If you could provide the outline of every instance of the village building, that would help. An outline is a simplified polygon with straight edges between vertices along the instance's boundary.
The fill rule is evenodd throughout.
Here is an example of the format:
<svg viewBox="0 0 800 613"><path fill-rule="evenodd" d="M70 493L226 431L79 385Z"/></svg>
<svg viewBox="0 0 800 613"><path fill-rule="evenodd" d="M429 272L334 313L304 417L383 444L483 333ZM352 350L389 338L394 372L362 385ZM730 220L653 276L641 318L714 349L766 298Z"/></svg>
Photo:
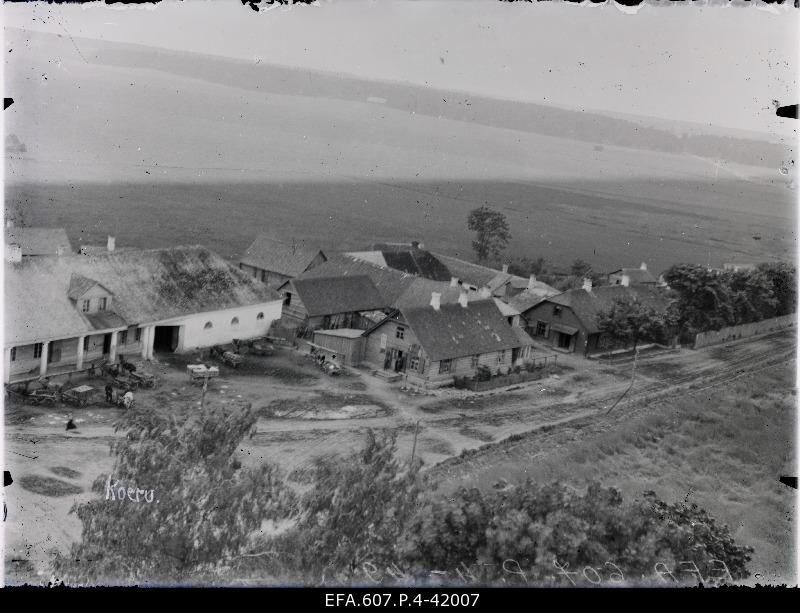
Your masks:
<svg viewBox="0 0 800 613"><path fill-rule="evenodd" d="M660 281L648 271L646 263L642 262L639 268L623 268L607 273L608 285L620 285L624 286L641 285L655 287Z"/></svg>
<svg viewBox="0 0 800 613"><path fill-rule="evenodd" d="M319 329L333 329L342 328L365 329L384 317L388 306L378 290L367 275L351 275L347 276L298 278L287 281L279 290L283 298L283 307L281 323L285 328L294 328L304 332Z"/></svg>
<svg viewBox="0 0 800 613"><path fill-rule="evenodd" d="M326 261L327 257L320 249L308 246L301 242L286 242L275 239L263 233L257 236L239 262L239 268L246 273L266 284L273 289L277 289L290 279L294 278Z"/></svg>
<svg viewBox="0 0 800 613"><path fill-rule="evenodd" d="M65 230L61 228L27 227L17 227L9 223L5 230L5 261L19 261L23 258L33 257L69 255L73 253L71 244Z"/></svg>
<svg viewBox="0 0 800 613"><path fill-rule="evenodd" d="M733 272L748 271L748 272L757 270L757 264L753 263L738 263L723 263L723 271L729 272Z"/></svg>
<svg viewBox="0 0 800 613"><path fill-rule="evenodd" d="M200 246L163 249L109 251L96 255L82 255L39 257L7 262L5 266L5 382L31 379L41 376L80 371L95 363L115 361L119 355L151 359L156 352L182 352L229 342L234 338L249 338L266 335L273 321L280 318L281 298L275 291L249 277L218 255Z"/></svg>
<svg viewBox="0 0 800 613"><path fill-rule="evenodd" d="M385 319L366 331L363 362L381 375L400 374L406 376L408 384L431 388L452 385L455 377L474 376L483 365L494 374L506 374L513 367L531 358L533 340L520 328L514 328L506 321L492 298L469 300L467 291L462 291L456 303L442 303L439 293L433 293L427 305L403 307L395 310Z"/></svg>
<svg viewBox="0 0 800 613"><path fill-rule="evenodd" d="M586 356L608 350L610 339L600 332L597 322L598 314L609 310L618 299L635 300L660 311L665 311L670 301L662 291L645 285L614 285L593 287L591 280L585 278L583 288L570 290L544 299L522 312L526 330L533 338L550 344L554 349L566 352L572 352Z"/></svg>

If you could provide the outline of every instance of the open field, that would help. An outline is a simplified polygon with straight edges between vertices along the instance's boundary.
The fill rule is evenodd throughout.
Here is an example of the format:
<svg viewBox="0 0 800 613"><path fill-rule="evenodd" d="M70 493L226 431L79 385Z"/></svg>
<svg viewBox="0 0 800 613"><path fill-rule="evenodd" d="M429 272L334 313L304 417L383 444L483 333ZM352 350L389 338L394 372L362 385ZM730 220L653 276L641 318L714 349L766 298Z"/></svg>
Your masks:
<svg viewBox="0 0 800 613"><path fill-rule="evenodd" d="M355 97L338 77L281 71L213 57L202 63L158 50L11 30L8 35L14 61L7 59L6 84L17 102L4 113L5 128L25 145L25 152L6 152L6 206L9 217L28 225L64 226L73 242L102 242L112 233L120 246L154 247L199 242L231 259L241 254L259 230L314 243L331 250L363 247L365 242L417 238L436 251L469 257L471 237L465 226L468 210L486 203L506 214L513 233L508 255L543 256L560 265L581 257L603 270L647 261L656 272L680 260L700 263L794 258L796 250L794 177L781 174L776 166L748 166L681 153L647 150L646 140L623 147L560 136L570 135L580 113L565 117L558 136L543 134L528 121L542 111L535 108L509 114L497 109L484 119L421 104L424 88L402 103L376 104L366 101L374 92ZM325 84L333 88L328 97L313 93ZM596 117L598 133L604 130L603 117ZM481 101L488 114L492 100Z"/></svg>
<svg viewBox="0 0 800 613"><path fill-rule="evenodd" d="M205 403L250 402L261 412L254 437L244 441L239 455L243 464L276 463L297 487L302 487L315 458L347 453L363 444L366 428L396 431L400 456L409 456L417 433L416 451L442 492L461 484L489 487L498 479L561 479L580 485L592 477L622 487L628 496L652 488L669 501L689 496L730 525L738 541L757 547L753 570L771 581L787 574L791 498L775 475L789 471L792 454L792 393L789 368L794 354L794 337L779 334L721 348L653 354L639 363L663 365L637 377L630 396L606 413L630 382L630 363L608 364L560 355L561 372L506 390L474 394L453 389L415 395L357 369L342 377L325 377L305 358L291 349L266 358L250 357L251 369L242 372L222 366L220 378L210 384ZM80 523L67 512L74 502L90 499L91 481L113 469L107 446L114 439L113 424L119 412L98 402L73 411L79 430L64 432L67 409L10 404L6 413L6 454L16 483L8 489L7 558L8 582L48 579L47 567L54 550L64 551L79 535ZM146 367L160 376L158 388L136 392L136 404L164 411L192 411L200 401L200 389L188 382L182 367L197 356L166 356ZM669 367L677 363L686 364L685 372ZM281 379L267 373L281 371Z"/></svg>

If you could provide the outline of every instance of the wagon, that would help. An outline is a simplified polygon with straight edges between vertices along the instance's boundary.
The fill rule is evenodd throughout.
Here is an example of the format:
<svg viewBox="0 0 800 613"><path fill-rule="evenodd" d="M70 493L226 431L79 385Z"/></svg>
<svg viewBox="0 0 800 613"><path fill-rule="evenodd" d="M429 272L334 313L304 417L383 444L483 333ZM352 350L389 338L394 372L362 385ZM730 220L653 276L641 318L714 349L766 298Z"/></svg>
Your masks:
<svg viewBox="0 0 800 613"><path fill-rule="evenodd" d="M233 339L233 343L237 353L242 345L248 348L247 352L255 355L264 356L272 355L274 352L274 345L264 338L256 338L247 340Z"/></svg>
<svg viewBox="0 0 800 613"><path fill-rule="evenodd" d="M140 382L136 378L120 375L113 377L113 384L127 391L135 390L140 386Z"/></svg>
<svg viewBox="0 0 800 613"><path fill-rule="evenodd" d="M130 379L137 381L140 386L145 387L151 387L151 388L156 386L156 380L155 376L149 373L145 373L135 372L131 371L130 374Z"/></svg>
<svg viewBox="0 0 800 613"><path fill-rule="evenodd" d="M43 389L32 390L27 396L27 399L34 404L40 404L44 403L49 404L54 404L58 401L59 394L57 390Z"/></svg>
<svg viewBox="0 0 800 613"><path fill-rule="evenodd" d="M187 373L193 382L201 382L207 379L214 378L219 376L219 367L209 367L204 364L191 364L187 366Z"/></svg>
<svg viewBox="0 0 800 613"><path fill-rule="evenodd" d="M243 361L243 357L239 354L229 351L225 351L222 355L222 360L225 364L234 368L238 368Z"/></svg>
<svg viewBox="0 0 800 613"><path fill-rule="evenodd" d="M91 399L92 395L96 390L96 388L87 385L83 385L78 387L67 390L62 393L62 400L63 402L77 406L86 406Z"/></svg>

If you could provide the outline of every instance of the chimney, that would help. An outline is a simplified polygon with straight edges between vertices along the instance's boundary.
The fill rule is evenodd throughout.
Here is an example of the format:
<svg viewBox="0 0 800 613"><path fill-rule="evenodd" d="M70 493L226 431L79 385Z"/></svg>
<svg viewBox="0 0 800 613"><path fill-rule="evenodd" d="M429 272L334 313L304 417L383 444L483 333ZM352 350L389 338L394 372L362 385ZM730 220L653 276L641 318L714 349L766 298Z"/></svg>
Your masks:
<svg viewBox="0 0 800 613"><path fill-rule="evenodd" d="M621 285L624 286L628 287L630 284L630 279L629 275L623 273L621 281Z"/></svg>
<svg viewBox="0 0 800 613"><path fill-rule="evenodd" d="M22 260L22 253L21 246L17 244L11 243L6 245L6 249L5 252L6 256L6 260L11 263L20 263Z"/></svg>
<svg viewBox="0 0 800 613"><path fill-rule="evenodd" d="M456 288L459 284L458 281L459 281L457 277L451 277L450 283L450 287Z"/></svg>
<svg viewBox="0 0 800 613"><path fill-rule="evenodd" d="M420 247L419 241L412 241L411 244L412 249L419 249Z"/></svg>
<svg viewBox="0 0 800 613"><path fill-rule="evenodd" d="M58 246L56 250L57 257L58 256L62 256L64 253L64 247L62 246Z"/></svg>
<svg viewBox="0 0 800 613"><path fill-rule="evenodd" d="M528 286L527 289L531 291L535 290L536 278L535 274L531 274L529 278Z"/></svg>
<svg viewBox="0 0 800 613"><path fill-rule="evenodd" d="M583 289L588 292L592 292L592 280L589 278L584 278L583 280L583 284L582 289Z"/></svg>
<svg viewBox="0 0 800 613"><path fill-rule="evenodd" d="M486 286L482 286L479 291L479 296L483 299L487 299L492 296L491 295L491 290Z"/></svg>
<svg viewBox="0 0 800 613"><path fill-rule="evenodd" d="M508 265L507 263L502 265L502 271L505 275L506 274L508 273Z"/></svg>
<svg viewBox="0 0 800 613"><path fill-rule="evenodd" d="M430 304L434 310L439 311L441 304L441 293L437 292L431 292L431 299Z"/></svg>
<svg viewBox="0 0 800 613"><path fill-rule="evenodd" d="M460 292L459 296L458 301L461 306L465 308L467 307L468 303L468 292L464 287Z"/></svg>
<svg viewBox="0 0 800 613"><path fill-rule="evenodd" d="M108 252L113 252L115 249L115 237L113 236L108 236L107 243L107 248Z"/></svg>
<svg viewBox="0 0 800 613"><path fill-rule="evenodd" d="M14 226L14 221L11 219L7 219L6 222L6 228L13 228Z"/></svg>
<svg viewBox="0 0 800 613"><path fill-rule="evenodd" d="M647 269L647 264L644 262L642 262L640 266L640 269L644 271L648 270Z"/></svg>

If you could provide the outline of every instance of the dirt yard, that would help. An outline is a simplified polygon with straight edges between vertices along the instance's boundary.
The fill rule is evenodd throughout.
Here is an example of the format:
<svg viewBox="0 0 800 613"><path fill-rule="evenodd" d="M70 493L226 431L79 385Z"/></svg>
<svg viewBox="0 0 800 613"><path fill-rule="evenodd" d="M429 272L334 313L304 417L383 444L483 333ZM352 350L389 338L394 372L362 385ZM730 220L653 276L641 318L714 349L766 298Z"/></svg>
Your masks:
<svg viewBox="0 0 800 613"><path fill-rule="evenodd" d="M280 466L291 479L301 485L314 458L348 452L362 445L367 428L397 432L399 455L410 456L416 435L416 456L422 459L443 491L464 483L488 487L498 479L565 478L564 473L546 471L543 466L557 466L564 453L578 453L586 445L586 461L565 463L576 481L598 476L604 456L592 456L595 435L619 436L613 458L640 452L635 439L625 438L631 420L651 420L662 413L665 402L730 389L731 383L772 365L785 364L794 356L794 337L777 335L723 347L656 354L638 360L632 389L615 405L630 384L634 366L631 360L599 361L560 355L558 370L536 381L482 393L445 389L420 395L356 369L340 377L327 377L298 352L287 348L270 357L247 356L247 363L238 370L220 364L220 378L210 381L204 402L210 406L230 402L251 402L259 412L256 435L244 443L240 452L243 463L271 462ZM28 406L8 399L5 412L5 444L7 465L15 481L6 491L8 519L6 523L6 582L11 583L47 581L53 551L66 551L80 536L80 522L68 512L74 503L89 499L91 482L113 469L109 447L118 410L102 403L102 380L85 380L100 389L93 403L84 408ZM191 410L201 404L201 387L191 384L183 369L200 356L168 356L142 366L158 377L158 387L135 392L136 404L166 411ZM661 493L684 496L691 486L696 500L708 503L723 521L745 521L751 512L741 504L733 516L721 498L714 502L711 482L693 480L677 463L669 474L659 464L648 465L640 458L641 468L626 475L618 465L603 481L625 485L626 492L658 478L669 484ZM785 494L777 488L763 490L741 486L740 500L767 505L771 514ZM746 529L736 534L773 552L774 561L763 567L777 569L784 561L771 540ZM709 454L704 440L694 440L688 437L669 443L682 454ZM725 430L731 442L746 435L733 423ZM78 430L65 431L66 413L72 411ZM780 536L784 519L770 524L772 533ZM727 396L717 409L736 405L736 397ZM785 445L775 448L772 455L789 453ZM742 391L741 402L750 398Z"/></svg>

